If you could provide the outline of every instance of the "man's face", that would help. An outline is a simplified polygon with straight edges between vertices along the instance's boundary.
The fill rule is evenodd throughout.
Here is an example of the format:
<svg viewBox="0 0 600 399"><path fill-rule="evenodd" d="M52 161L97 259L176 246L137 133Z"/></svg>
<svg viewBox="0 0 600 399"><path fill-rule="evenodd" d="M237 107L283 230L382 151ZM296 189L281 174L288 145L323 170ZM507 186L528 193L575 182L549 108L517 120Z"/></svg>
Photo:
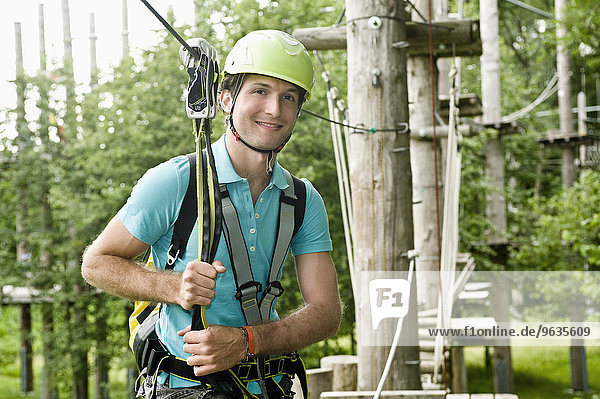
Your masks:
<svg viewBox="0 0 600 399"><path fill-rule="evenodd" d="M233 110L233 120L236 128L242 138L251 145L258 148L268 150L277 148L285 142L291 133L296 122L300 92L296 86L280 79L259 75L246 75ZM223 91L221 99L224 110L229 113L232 102L230 91Z"/></svg>

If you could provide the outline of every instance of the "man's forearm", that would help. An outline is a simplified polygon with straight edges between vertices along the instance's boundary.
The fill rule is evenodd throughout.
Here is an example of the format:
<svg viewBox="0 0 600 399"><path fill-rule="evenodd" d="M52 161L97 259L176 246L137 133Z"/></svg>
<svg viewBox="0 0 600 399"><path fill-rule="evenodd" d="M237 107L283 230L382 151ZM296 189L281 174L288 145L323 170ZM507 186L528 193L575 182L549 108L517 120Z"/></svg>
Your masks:
<svg viewBox="0 0 600 399"><path fill-rule="evenodd" d="M95 255L85 254L83 263L82 272L85 279L92 285L112 294L132 300L143 300L167 303L178 303L181 274L174 272L168 272L146 269L142 263L109 255Z"/></svg>
<svg viewBox="0 0 600 399"><path fill-rule="evenodd" d="M255 343L256 354L272 354L292 352L333 336L338 329L341 317L341 306L340 301L327 304L310 304L305 306L281 320L270 323L252 326Z"/></svg>

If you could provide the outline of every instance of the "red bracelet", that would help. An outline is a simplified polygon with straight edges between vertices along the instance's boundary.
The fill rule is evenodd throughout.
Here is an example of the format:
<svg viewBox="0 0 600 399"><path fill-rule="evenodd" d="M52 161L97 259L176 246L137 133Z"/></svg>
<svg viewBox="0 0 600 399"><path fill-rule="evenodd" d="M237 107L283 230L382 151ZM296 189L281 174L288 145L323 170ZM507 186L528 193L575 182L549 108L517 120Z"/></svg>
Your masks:
<svg viewBox="0 0 600 399"><path fill-rule="evenodd" d="M254 339L252 331L249 326L243 326L242 328L246 331L248 338L248 353L249 357L253 357L255 354L255 350Z"/></svg>

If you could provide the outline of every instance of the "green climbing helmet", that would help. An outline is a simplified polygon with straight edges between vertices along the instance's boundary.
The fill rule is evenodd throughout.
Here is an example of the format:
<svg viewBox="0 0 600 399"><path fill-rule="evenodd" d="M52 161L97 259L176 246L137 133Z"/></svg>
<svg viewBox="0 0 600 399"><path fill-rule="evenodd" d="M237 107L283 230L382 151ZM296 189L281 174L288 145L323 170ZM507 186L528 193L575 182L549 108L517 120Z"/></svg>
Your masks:
<svg viewBox="0 0 600 399"><path fill-rule="evenodd" d="M284 32L276 30L257 30L249 33L238 41L226 58L224 69L224 74L239 74L243 73L258 74L277 78L292 83L306 90L306 99L310 98L310 93L314 80L314 73L313 66L308 53L304 46L292 36Z"/></svg>

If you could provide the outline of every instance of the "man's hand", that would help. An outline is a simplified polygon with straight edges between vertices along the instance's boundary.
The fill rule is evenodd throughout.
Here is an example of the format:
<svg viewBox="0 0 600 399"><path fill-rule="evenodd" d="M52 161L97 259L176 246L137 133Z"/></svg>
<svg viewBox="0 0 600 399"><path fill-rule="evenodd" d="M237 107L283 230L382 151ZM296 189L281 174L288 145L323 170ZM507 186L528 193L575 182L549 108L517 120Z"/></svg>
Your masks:
<svg viewBox="0 0 600 399"><path fill-rule="evenodd" d="M193 366L195 375L201 376L228 369L232 367L246 357L246 343L243 333L239 328L217 325L210 325L207 329L196 331L190 331L190 326L178 332L178 335L182 336L185 343L183 347L184 352L192 354L187 360L188 365Z"/></svg>
<svg viewBox="0 0 600 399"><path fill-rule="evenodd" d="M220 261L215 261L211 264L197 260L188 263L181 277L180 294L180 305L187 310L191 310L194 305L209 305L215 294L216 278L219 273L223 273L227 270Z"/></svg>

